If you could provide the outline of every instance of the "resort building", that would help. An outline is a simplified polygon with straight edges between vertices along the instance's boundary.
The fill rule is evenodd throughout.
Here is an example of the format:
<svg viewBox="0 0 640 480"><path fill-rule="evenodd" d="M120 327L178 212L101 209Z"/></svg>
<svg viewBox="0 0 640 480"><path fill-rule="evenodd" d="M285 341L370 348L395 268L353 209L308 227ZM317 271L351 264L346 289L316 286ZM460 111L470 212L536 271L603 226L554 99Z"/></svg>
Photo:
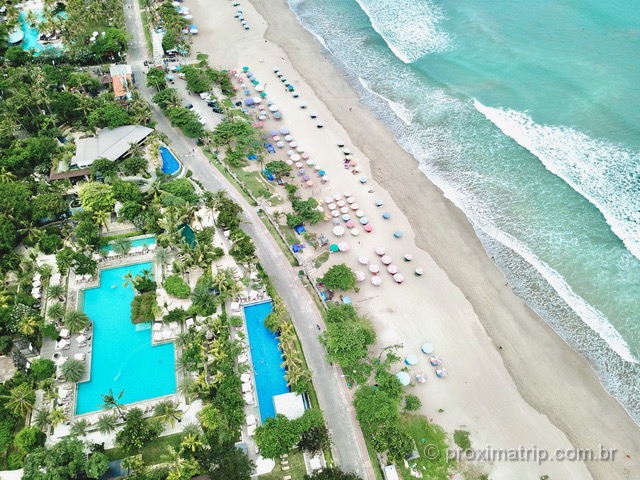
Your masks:
<svg viewBox="0 0 640 480"><path fill-rule="evenodd" d="M131 66L126 64L110 65L110 74L115 100L131 99L131 91L134 84Z"/></svg>
<svg viewBox="0 0 640 480"><path fill-rule="evenodd" d="M112 161L119 160L125 156L131 147L133 145L141 143L154 131L147 127L136 125L129 125L111 129L103 129L98 132L97 136L76 140L76 153L72 158L70 163L73 168L81 169L90 167L97 158L105 158Z"/></svg>

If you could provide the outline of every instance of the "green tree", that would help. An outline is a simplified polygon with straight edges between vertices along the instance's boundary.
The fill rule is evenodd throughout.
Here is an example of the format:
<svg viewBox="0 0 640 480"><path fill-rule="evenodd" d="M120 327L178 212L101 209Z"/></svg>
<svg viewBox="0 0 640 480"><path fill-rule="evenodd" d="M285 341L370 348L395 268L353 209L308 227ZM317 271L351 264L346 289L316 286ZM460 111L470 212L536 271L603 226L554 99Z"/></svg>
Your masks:
<svg viewBox="0 0 640 480"><path fill-rule="evenodd" d="M26 454L36 448L44 445L47 437L40 429L34 426L35 427L26 427L17 433L14 440L14 446L22 452Z"/></svg>
<svg viewBox="0 0 640 480"><path fill-rule="evenodd" d="M124 410L122 406L119 401L123 397L124 393L124 389L121 390L119 394L115 396L111 388L110 388L107 394L101 394L102 400L103 401L102 408L109 410L114 409L117 411L119 418L124 418Z"/></svg>
<svg viewBox="0 0 640 480"><path fill-rule="evenodd" d="M183 414L179 407L177 403L169 400L165 400L158 403L154 408L154 414L155 418L163 424L167 424L174 428L176 421L181 421Z"/></svg>
<svg viewBox="0 0 640 480"><path fill-rule="evenodd" d="M346 264L342 263L331 267L329 269L319 281L325 284L330 290L350 290L356 285L356 277L352 270Z"/></svg>
<svg viewBox="0 0 640 480"><path fill-rule="evenodd" d="M155 88L159 91L166 87L166 74L164 70L160 68L150 68L147 74L147 84L151 87Z"/></svg>
<svg viewBox="0 0 640 480"><path fill-rule="evenodd" d="M390 458L395 461L401 461L409 455L413 449L414 443L412 439L408 434L401 426L400 422L396 421L389 421L376 428L372 436L372 442L375 449L379 452L387 453Z"/></svg>
<svg viewBox="0 0 640 480"><path fill-rule="evenodd" d="M117 417L112 414L104 414L99 416L96 423L96 427L99 432L103 434L108 434L114 432L116 428L117 424Z"/></svg>
<svg viewBox="0 0 640 480"><path fill-rule="evenodd" d="M420 409L422 405L422 404L420 400L417 396L412 394L408 394L405 398L405 403L404 410L408 412L411 411L415 411Z"/></svg>
<svg viewBox="0 0 640 480"><path fill-rule="evenodd" d="M49 447L38 447L26 456L24 467L23 478L27 480L50 480L84 478L97 478L108 469L108 459L103 453L93 453L85 461L84 446L82 441L68 437Z"/></svg>
<svg viewBox="0 0 640 480"><path fill-rule="evenodd" d="M64 324L65 326L70 332L75 333L79 332L86 328L90 323L89 317L84 312L77 310L72 310L66 313Z"/></svg>
<svg viewBox="0 0 640 480"><path fill-rule="evenodd" d="M300 434L295 424L282 414L277 414L276 417L267 418L265 422L257 428L254 437L261 454L265 458L270 458L274 459L288 452L299 442Z"/></svg>
<svg viewBox="0 0 640 480"><path fill-rule="evenodd" d="M86 419L82 418L83 419L79 419L72 423L70 430L70 435L73 437L82 437L86 436L88 428L90 424Z"/></svg>
<svg viewBox="0 0 640 480"><path fill-rule="evenodd" d="M91 212L103 211L107 212L111 212L115 204L115 200L111 185L94 182L86 182L81 186L78 194L84 209Z"/></svg>
<svg viewBox="0 0 640 480"><path fill-rule="evenodd" d="M64 378L69 382L76 383L80 381L84 375L85 371L85 364L83 361L71 358L67 360L61 367L61 371Z"/></svg>
<svg viewBox="0 0 640 480"><path fill-rule="evenodd" d="M124 451L129 453L138 451L150 441L157 437L162 431L162 425L156 420L143 418L143 412L137 408L132 408L127 414L124 428L116 433L116 444Z"/></svg>
<svg viewBox="0 0 640 480"><path fill-rule="evenodd" d="M107 28L104 35L99 35L95 42L91 46L91 50L97 57L104 58L115 59L116 54L126 51L127 45L127 35L126 31L116 28Z"/></svg>
<svg viewBox="0 0 640 480"><path fill-rule="evenodd" d="M113 129L130 124L130 118L128 113L116 103L107 103L93 110L88 118L87 122L90 127L95 129L100 128L106 128Z"/></svg>
<svg viewBox="0 0 640 480"><path fill-rule="evenodd" d="M337 467L329 467L322 470L321 472L317 471L310 475L305 475L304 480L363 480L359 476L353 473L346 473L341 470Z"/></svg>
<svg viewBox="0 0 640 480"><path fill-rule="evenodd" d="M376 338L375 331L371 325L364 322L342 322L340 323L331 323L327 325L327 329L320 335L320 340L327 350L327 357L330 362L338 363L349 377L359 383L365 382L370 373L371 367L367 361L368 353L368 347L374 343Z"/></svg>
<svg viewBox="0 0 640 480"><path fill-rule="evenodd" d="M8 395L0 395L1 398L6 400L5 405L7 409L8 409L16 415L24 417L33 410L35 401L35 393L32 387L28 383L23 383L11 389Z"/></svg>
<svg viewBox="0 0 640 480"><path fill-rule="evenodd" d="M30 373L36 382L40 382L53 377L55 373L56 369L55 363L52 360L39 358L32 361L31 366Z"/></svg>
<svg viewBox="0 0 640 480"><path fill-rule="evenodd" d="M396 422L399 417L399 401L381 389L372 387L367 385L364 385L357 390L354 399L354 404L358 419L363 428L367 432L372 433L383 424Z"/></svg>
<svg viewBox="0 0 640 480"><path fill-rule="evenodd" d="M322 424L323 425L311 427L309 430L302 432L300 440L298 443L298 447L312 454L314 454L329 448L331 441L329 432L326 426Z"/></svg>
<svg viewBox="0 0 640 480"><path fill-rule="evenodd" d="M168 294L177 298L187 298L191 295L191 290L189 286L180 276L176 275L170 275L165 278L163 285L165 289Z"/></svg>
<svg viewBox="0 0 640 480"><path fill-rule="evenodd" d="M274 161L266 163L265 168L271 172L277 179L281 177L292 170L292 169L286 162L282 161Z"/></svg>

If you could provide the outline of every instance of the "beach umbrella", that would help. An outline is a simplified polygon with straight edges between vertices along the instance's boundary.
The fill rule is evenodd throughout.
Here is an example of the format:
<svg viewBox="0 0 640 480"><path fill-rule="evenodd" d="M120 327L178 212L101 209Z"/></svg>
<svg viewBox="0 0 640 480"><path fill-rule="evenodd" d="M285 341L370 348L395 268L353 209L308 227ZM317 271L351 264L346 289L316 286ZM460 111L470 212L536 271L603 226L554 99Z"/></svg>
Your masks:
<svg viewBox="0 0 640 480"><path fill-rule="evenodd" d="M341 222L342 221L338 218L333 218L332 221L334 225L339 225Z"/></svg>
<svg viewBox="0 0 640 480"><path fill-rule="evenodd" d="M337 205L340 207L344 207L346 204L346 203L343 199L337 201Z"/></svg>
<svg viewBox="0 0 640 480"><path fill-rule="evenodd" d="M366 275L364 272L360 271L356 271L355 274L357 282L358 281L363 281L366 279Z"/></svg>
<svg viewBox="0 0 640 480"><path fill-rule="evenodd" d="M392 264L391 264L387 267L387 271L391 274L394 275L398 273L398 268L396 265Z"/></svg>
<svg viewBox="0 0 640 480"><path fill-rule="evenodd" d="M320 212L324 212L324 210L322 206L323 205L317 205L316 208L316 210Z"/></svg>
<svg viewBox="0 0 640 480"><path fill-rule="evenodd" d="M340 251L345 252L349 250L350 248L349 244L346 242L342 242L338 245Z"/></svg>
<svg viewBox="0 0 640 480"><path fill-rule="evenodd" d="M305 173L305 172L304 168L300 168L298 172L300 175L304 175Z"/></svg>
<svg viewBox="0 0 640 480"><path fill-rule="evenodd" d="M273 140L276 141L280 141L281 139L281 137L277 135L273 135Z"/></svg>
<svg viewBox="0 0 640 480"><path fill-rule="evenodd" d="M358 218L360 218L364 217L365 214L363 210L359 209L355 212L355 213Z"/></svg>
<svg viewBox="0 0 640 480"><path fill-rule="evenodd" d="M332 203L333 202L333 198L331 196L327 196L326 198L325 196L324 202L328 204Z"/></svg>
<svg viewBox="0 0 640 480"><path fill-rule="evenodd" d="M350 155L351 153L350 149L345 148L344 150L343 148L343 154L346 155Z"/></svg>
<svg viewBox="0 0 640 480"><path fill-rule="evenodd" d="M399 238L402 237L403 234L402 231L398 231L400 230L396 231L395 231L393 235L395 238Z"/></svg>
<svg viewBox="0 0 640 480"><path fill-rule="evenodd" d="M381 207L384 203L383 200L379 199L375 201L375 203L377 207Z"/></svg>
<svg viewBox="0 0 640 480"><path fill-rule="evenodd" d="M353 161L353 156L349 154L350 155L345 155L345 160L351 161L352 159Z"/></svg>
<svg viewBox="0 0 640 480"><path fill-rule="evenodd" d="M328 175L324 175L323 177L322 175L321 182L323 183L327 183L329 181L329 177Z"/></svg>
<svg viewBox="0 0 640 480"><path fill-rule="evenodd" d="M252 84L255 86L259 85L260 82L254 79L253 81L252 79Z"/></svg>
<svg viewBox="0 0 640 480"><path fill-rule="evenodd" d="M409 365L413 365L417 364L418 360L416 356L412 354L410 355L408 355L405 360L405 364Z"/></svg>
<svg viewBox="0 0 640 480"><path fill-rule="evenodd" d="M338 201L343 197L339 194L335 194L337 195L333 195L335 196L333 197L335 201Z"/></svg>
<svg viewBox="0 0 640 480"><path fill-rule="evenodd" d="M250 106L254 104L254 102L252 98L249 98L245 99L245 104L246 106Z"/></svg>
<svg viewBox="0 0 640 480"><path fill-rule="evenodd" d="M293 140L293 136L291 135L287 135L284 137L287 142L289 142Z"/></svg>
<svg viewBox="0 0 640 480"><path fill-rule="evenodd" d="M333 211L334 210L337 208L336 204L332 203L329 203L328 206L329 210Z"/></svg>
<svg viewBox="0 0 640 480"><path fill-rule="evenodd" d="M301 154L304 153L304 148L302 146L298 145L296 147L296 151Z"/></svg>
<svg viewBox="0 0 640 480"><path fill-rule="evenodd" d="M321 176L323 176L327 173L323 170L319 170L318 173Z"/></svg>
<svg viewBox="0 0 640 480"><path fill-rule="evenodd" d="M313 186L313 181L311 180L307 180L306 182L306 186L309 187Z"/></svg>
<svg viewBox="0 0 640 480"><path fill-rule="evenodd" d="M351 209L355 211L359 210L360 208L359 209L359 205L358 203L354 203L352 204L351 205Z"/></svg>
<svg viewBox="0 0 640 480"><path fill-rule="evenodd" d="M345 222L349 221L351 219L350 215L346 214L343 214L341 218Z"/></svg>
<svg viewBox="0 0 640 480"><path fill-rule="evenodd" d="M301 167L302 169L303 164L300 162L296 162L298 163L295 163L296 168L300 169ZM293 161L295 161L296 160L293 155L289 158Z"/></svg>
<svg viewBox="0 0 640 480"><path fill-rule="evenodd" d="M430 354L433 352L434 348L432 344L428 343L423 343L422 348L422 352L426 354Z"/></svg>
<svg viewBox="0 0 640 480"><path fill-rule="evenodd" d="M285 128L281 128L283 129L280 129L280 133L283 135L288 135L290 133L289 129Z"/></svg>
<svg viewBox="0 0 640 480"><path fill-rule="evenodd" d="M352 220L350 220L346 222L346 227L351 228L353 228L355 226L355 222Z"/></svg>
<svg viewBox="0 0 640 480"><path fill-rule="evenodd" d="M407 253L406 255L405 253L404 260L406 262L410 262L412 259L412 255Z"/></svg>
<svg viewBox="0 0 640 480"><path fill-rule="evenodd" d="M383 212L383 216L382 214L383 219L387 219L391 218L391 217L390 213L386 212L384 214Z"/></svg>
<svg viewBox="0 0 640 480"><path fill-rule="evenodd" d="M308 160L309 158L309 154L307 153L303 153L301 156L303 159ZM313 166L313 164L316 162L309 164L311 163L307 162L308 165Z"/></svg>
<svg viewBox="0 0 640 480"><path fill-rule="evenodd" d="M340 210L342 214L348 214L349 210L349 208L345 206L340 209Z"/></svg>
<svg viewBox="0 0 640 480"><path fill-rule="evenodd" d="M378 246L380 247L376 247L375 252L377 255L381 256L385 255L385 251L384 247Z"/></svg>
<svg viewBox="0 0 640 480"><path fill-rule="evenodd" d="M318 129L324 128L323 127L323 123L317 123L317 125L316 125Z"/></svg>
<svg viewBox="0 0 640 480"><path fill-rule="evenodd" d="M444 368L440 369L438 369L436 370L436 374L438 378L444 378L448 376L447 370Z"/></svg>
<svg viewBox="0 0 640 480"><path fill-rule="evenodd" d="M280 72L279 68L278 67L274 67L274 70L273 70L276 74Z"/></svg>
<svg viewBox="0 0 640 480"><path fill-rule="evenodd" d="M340 236L344 235L345 231L345 229L341 226L337 226L333 228L333 232L335 234L333 235Z"/></svg>
<svg viewBox="0 0 640 480"><path fill-rule="evenodd" d="M273 118L277 120L281 119L283 115L282 114L282 113L278 111L273 114Z"/></svg>
<svg viewBox="0 0 640 480"><path fill-rule="evenodd" d="M269 132L272 137L274 137L274 140L276 140L276 138L275 137L278 136L278 132L276 130L272 130ZM277 140L281 139L280 138L279 136Z"/></svg>
<svg viewBox="0 0 640 480"><path fill-rule="evenodd" d="M337 143L338 147L342 148L342 146L343 148L345 144L344 141L338 141Z"/></svg>
<svg viewBox="0 0 640 480"><path fill-rule="evenodd" d="M351 197L352 195L353 194L349 191L345 191L343 194L345 198Z"/></svg>
<svg viewBox="0 0 640 480"><path fill-rule="evenodd" d="M305 174L304 176L303 174L303 180L306 182L310 180L310 177L309 176Z"/></svg>
<svg viewBox="0 0 640 480"><path fill-rule="evenodd" d="M265 109L265 106L263 105L259 105L258 108L258 110L262 110L261 111Z"/></svg>
<svg viewBox="0 0 640 480"><path fill-rule="evenodd" d="M340 212L336 209L336 210L331 211L331 216L336 217L336 218L340 216Z"/></svg>
<svg viewBox="0 0 640 480"><path fill-rule="evenodd" d="M356 202L356 199L354 197L350 196L347 199L347 203L352 204Z"/></svg>
<svg viewBox="0 0 640 480"><path fill-rule="evenodd" d="M442 364L442 359L439 357L434 355L430 358L430 362L432 366L438 366Z"/></svg>
<svg viewBox="0 0 640 480"><path fill-rule="evenodd" d="M292 148L296 148L298 145L298 143L294 141L293 141L289 143L289 146Z"/></svg>
<svg viewBox="0 0 640 480"><path fill-rule="evenodd" d="M283 143L285 142L280 141L279 140L276 144L277 147L282 148L283 148L285 144Z"/></svg>
<svg viewBox="0 0 640 480"><path fill-rule="evenodd" d="M380 271L380 267L376 264L371 264L369 267L369 271L374 274L376 274Z"/></svg>
<svg viewBox="0 0 640 480"><path fill-rule="evenodd" d="M260 92L259 96L262 98L265 98L267 95L267 93L265 92Z"/></svg>
<svg viewBox="0 0 640 480"><path fill-rule="evenodd" d="M357 165L356 167L355 165L354 171L358 173L362 172L363 168L361 165Z"/></svg>
<svg viewBox="0 0 640 480"><path fill-rule="evenodd" d="M368 218L366 217L361 217L360 219L360 223L363 225L367 225L369 222Z"/></svg>
<svg viewBox="0 0 640 480"><path fill-rule="evenodd" d="M367 257L363 255L358 258L358 262L363 265L369 264L368 263L368 257Z"/></svg>
<svg viewBox="0 0 640 480"><path fill-rule="evenodd" d="M416 268L414 273L415 273L416 276L421 276L423 273L423 269L421 268Z"/></svg>
<svg viewBox="0 0 640 480"><path fill-rule="evenodd" d="M391 264L392 260L392 258L388 255L383 255L381 258L381 262L386 265L387 265Z"/></svg>
<svg viewBox="0 0 640 480"><path fill-rule="evenodd" d="M396 273L393 277L395 281L399 284L403 282L404 280L404 276L400 273Z"/></svg>
<svg viewBox="0 0 640 480"><path fill-rule="evenodd" d="M380 286L382 282L381 278L378 276L373 276L371 280L371 283L375 286Z"/></svg>
<svg viewBox="0 0 640 480"><path fill-rule="evenodd" d="M408 386L411 382L410 375L406 372L401 371L396 374L396 376L400 382L403 386Z"/></svg>
<svg viewBox="0 0 640 480"><path fill-rule="evenodd" d="M275 112L279 110L279 107L273 104L269 106L269 110L272 112ZM290 137L290 135L287 136ZM285 139L287 139L286 136Z"/></svg>
<svg viewBox="0 0 640 480"><path fill-rule="evenodd" d="M292 155L296 153L294 151L290 149L290 150L287 151L287 155L291 156Z"/></svg>
<svg viewBox="0 0 640 480"><path fill-rule="evenodd" d="M360 183L362 184L366 184L368 182L368 178L365 176L361 176L359 179Z"/></svg>
<svg viewBox="0 0 640 480"><path fill-rule="evenodd" d="M248 66L244 66L243 68L242 66L242 70L245 72L249 71L249 67Z"/></svg>
<svg viewBox="0 0 640 480"><path fill-rule="evenodd" d="M262 85L256 85L255 88L256 91L259 92L263 92L264 90L264 86Z"/></svg>
<svg viewBox="0 0 640 480"><path fill-rule="evenodd" d="M259 103L264 99L261 97L252 97L254 101L254 103L258 104Z"/></svg>
<svg viewBox="0 0 640 480"><path fill-rule="evenodd" d="M299 154L294 154L290 156L291 159L296 162L299 162L301 158ZM301 164L302 166L302 163Z"/></svg>
<svg viewBox="0 0 640 480"><path fill-rule="evenodd" d="M422 373L418 373L420 374L416 374L416 381L421 384L426 382L427 381L426 374Z"/></svg>
<svg viewBox="0 0 640 480"><path fill-rule="evenodd" d="M339 250L339 248L337 244L331 244L329 248L331 252L338 252Z"/></svg>
<svg viewBox="0 0 640 480"><path fill-rule="evenodd" d="M351 232L352 236L357 236L361 233L360 232L358 229L354 228L350 230L352 231Z"/></svg>
<svg viewBox="0 0 640 480"><path fill-rule="evenodd" d="M367 233L371 233L373 230L372 226L369 224L368 224L363 227L364 229Z"/></svg>

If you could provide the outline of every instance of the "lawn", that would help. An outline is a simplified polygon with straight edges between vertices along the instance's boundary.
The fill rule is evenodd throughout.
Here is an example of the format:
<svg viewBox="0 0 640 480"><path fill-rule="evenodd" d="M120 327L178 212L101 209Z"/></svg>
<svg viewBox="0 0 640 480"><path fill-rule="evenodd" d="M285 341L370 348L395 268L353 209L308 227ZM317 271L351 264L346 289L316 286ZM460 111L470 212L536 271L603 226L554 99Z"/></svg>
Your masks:
<svg viewBox="0 0 640 480"><path fill-rule="evenodd" d="M166 454L168 446L173 446L174 448L178 448L180 443L180 433L176 434L160 437L153 440L142 449L140 453L142 453L143 459L147 465L154 465L162 462L162 456ZM110 461L126 458L128 455L120 450L119 448L115 448L104 451Z"/></svg>
<svg viewBox="0 0 640 480"><path fill-rule="evenodd" d="M324 252L316 257L313 261L314 268L319 268L327 261L328 261L330 254L329 252Z"/></svg>
<svg viewBox="0 0 640 480"><path fill-rule="evenodd" d="M402 423L411 437L413 438L418 450L420 457L411 461L410 465L422 473L424 479L447 479L450 468L455 467L455 461L447 459L447 452L448 444L446 432L439 426L429 422L426 417L419 415L414 415L404 414L401 418ZM403 464L398 464L397 466L404 479L410 478L409 470L405 468Z"/></svg>
<svg viewBox="0 0 640 480"><path fill-rule="evenodd" d="M289 454L288 460L290 469L286 471L283 471L279 459L276 459L276 466L270 474L260 475L258 480L282 480L282 477L289 475L294 479L298 480L303 479L306 472L303 455L301 451L297 450L292 450Z"/></svg>

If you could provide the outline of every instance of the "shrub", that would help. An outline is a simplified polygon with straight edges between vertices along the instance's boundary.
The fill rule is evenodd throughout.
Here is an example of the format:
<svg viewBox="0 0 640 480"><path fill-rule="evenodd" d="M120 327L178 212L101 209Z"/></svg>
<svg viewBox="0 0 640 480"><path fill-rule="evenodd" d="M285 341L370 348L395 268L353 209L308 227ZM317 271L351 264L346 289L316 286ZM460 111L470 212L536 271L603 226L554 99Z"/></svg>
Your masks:
<svg viewBox="0 0 640 480"><path fill-rule="evenodd" d="M44 445L46 439L46 435L36 427L27 427L17 433L14 440L14 446L25 454L40 446Z"/></svg>
<svg viewBox="0 0 640 480"><path fill-rule="evenodd" d="M331 266L323 277L319 280L325 284L330 290L348 290L353 288L356 283L356 278L354 273L345 263Z"/></svg>
<svg viewBox="0 0 640 480"><path fill-rule="evenodd" d="M134 324L152 321L155 319L155 312L157 305L155 292L147 292L135 296L131 304L131 319Z"/></svg>
<svg viewBox="0 0 640 480"><path fill-rule="evenodd" d="M404 410L407 411L415 411L419 409L422 405L421 401L420 400L416 395L410 394L405 397L405 405Z"/></svg>
<svg viewBox="0 0 640 480"><path fill-rule="evenodd" d="M30 372L36 382L42 381L52 377L55 373L56 369L55 363L48 359L37 359L32 362Z"/></svg>
<svg viewBox="0 0 640 480"><path fill-rule="evenodd" d="M4 354L8 353L11 349L13 344L12 340L10 336L0 336L0 354Z"/></svg>
<svg viewBox="0 0 640 480"><path fill-rule="evenodd" d="M469 436L469 432L461 430L455 430L454 433L454 441L458 447L464 450L467 450L471 448L471 442Z"/></svg>
<svg viewBox="0 0 640 480"><path fill-rule="evenodd" d="M187 313L184 309L180 308L172 309L168 314L163 317L163 321L166 323L174 322L183 323L187 317Z"/></svg>
<svg viewBox="0 0 640 480"><path fill-rule="evenodd" d="M188 298L191 293L191 290L187 283L178 275L170 275L165 278L163 285L167 293L172 296L183 299Z"/></svg>

